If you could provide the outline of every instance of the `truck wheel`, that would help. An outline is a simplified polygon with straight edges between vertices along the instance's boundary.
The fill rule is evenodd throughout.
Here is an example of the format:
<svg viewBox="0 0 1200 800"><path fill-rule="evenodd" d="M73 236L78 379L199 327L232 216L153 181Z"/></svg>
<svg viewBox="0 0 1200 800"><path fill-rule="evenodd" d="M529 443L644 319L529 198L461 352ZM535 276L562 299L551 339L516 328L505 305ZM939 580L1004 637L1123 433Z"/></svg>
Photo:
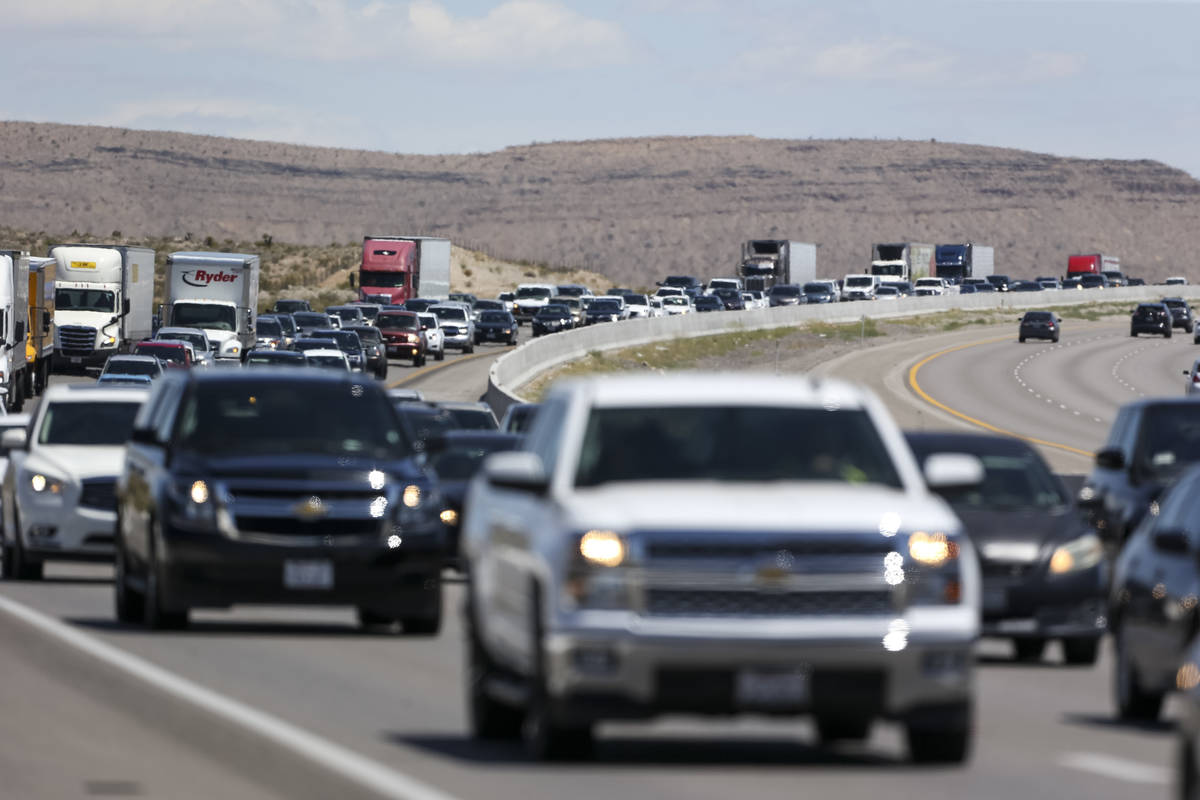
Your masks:
<svg viewBox="0 0 1200 800"><path fill-rule="evenodd" d="M968 757L973 734L971 722L972 712L968 701L938 711L935 717L919 716L906 722L906 736L912 760L917 763L963 763Z"/></svg>
<svg viewBox="0 0 1200 800"><path fill-rule="evenodd" d="M156 553L156 531L151 532L146 570L143 621L146 627L152 630L175 630L185 628L188 623L188 610L169 610L164 607L160 571Z"/></svg>
<svg viewBox="0 0 1200 800"><path fill-rule="evenodd" d="M443 604L442 587L439 575L433 574L426 580L433 585L428 598L433 611L425 616L401 617L400 620L403 634L407 636L436 636L440 630Z"/></svg>
<svg viewBox="0 0 1200 800"><path fill-rule="evenodd" d="M555 717L553 703L546 688L545 674L545 652L543 640L540 588L535 582L531 588L531 607L530 634L534 655L533 674L529 677L530 701L525 717L523 733L527 749L532 757L540 761L583 759L591 754L594 744L592 727L586 724L570 726L563 725Z"/></svg>
<svg viewBox="0 0 1200 800"><path fill-rule="evenodd" d="M468 599L465 624L467 663L464 673L469 726L472 737L481 740L515 740L521 738L524 716L521 711L496 700L487 693L487 683L498 670L491 660L478 636L470 601Z"/></svg>
<svg viewBox="0 0 1200 800"><path fill-rule="evenodd" d="M1093 665L1097 660L1100 638L1095 636L1088 638L1071 638L1062 640L1062 645L1065 662L1070 665Z"/></svg>

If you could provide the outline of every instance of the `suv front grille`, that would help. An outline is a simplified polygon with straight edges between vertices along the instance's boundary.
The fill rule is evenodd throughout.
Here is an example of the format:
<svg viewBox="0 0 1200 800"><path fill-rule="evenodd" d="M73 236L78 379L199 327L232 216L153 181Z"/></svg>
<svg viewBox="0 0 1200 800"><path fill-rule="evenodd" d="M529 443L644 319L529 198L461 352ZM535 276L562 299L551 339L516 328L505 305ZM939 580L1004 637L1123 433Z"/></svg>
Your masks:
<svg viewBox="0 0 1200 800"><path fill-rule="evenodd" d="M86 479L82 483L81 493L79 501L79 506L109 511L116 511L117 505L115 490L115 479L111 478Z"/></svg>
<svg viewBox="0 0 1200 800"><path fill-rule="evenodd" d="M88 326L60 326L58 330L62 350L79 351L93 351L95 344L96 328Z"/></svg>
<svg viewBox="0 0 1200 800"><path fill-rule="evenodd" d="M646 613L651 616L716 617L731 616L814 616L888 614L894 613L892 594L889 590L861 591L825 591L776 593L768 591L719 591L700 589L649 589L646 594Z"/></svg>
<svg viewBox="0 0 1200 800"><path fill-rule="evenodd" d="M246 534L260 534L307 537L333 537L368 536L378 534L381 529L381 519L323 519L310 521L291 517L271 517L238 515L234 518L239 532Z"/></svg>

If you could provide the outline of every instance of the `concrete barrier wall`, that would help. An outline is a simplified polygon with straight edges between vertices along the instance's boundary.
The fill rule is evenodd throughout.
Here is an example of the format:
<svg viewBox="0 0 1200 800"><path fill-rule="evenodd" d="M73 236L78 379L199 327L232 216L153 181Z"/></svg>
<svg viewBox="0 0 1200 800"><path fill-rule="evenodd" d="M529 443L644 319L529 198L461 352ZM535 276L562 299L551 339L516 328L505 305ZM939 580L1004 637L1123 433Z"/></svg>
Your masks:
<svg viewBox="0 0 1200 800"><path fill-rule="evenodd" d="M592 352L624 348L664 340L786 327L803 326L813 322L850 323L868 319L885 319L941 313L952 310L1024 309L1109 302L1127 302L1131 305L1168 296L1200 298L1200 286L1144 286L1101 290L1069 290L1036 292L994 293L901 298L893 301L866 301L747 310L739 312L694 313L680 316L638 319L615 323L604 323L532 339L495 361L490 369L486 399L499 417L514 402L525 402L516 391L544 371Z"/></svg>

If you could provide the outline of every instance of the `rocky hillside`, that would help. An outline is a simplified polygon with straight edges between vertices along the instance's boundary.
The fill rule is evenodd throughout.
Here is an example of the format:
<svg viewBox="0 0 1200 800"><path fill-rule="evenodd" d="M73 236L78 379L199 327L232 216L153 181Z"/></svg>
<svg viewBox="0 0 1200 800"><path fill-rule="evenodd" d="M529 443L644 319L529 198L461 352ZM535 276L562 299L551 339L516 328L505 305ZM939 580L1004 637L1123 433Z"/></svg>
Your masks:
<svg viewBox="0 0 1200 800"><path fill-rule="evenodd" d="M1200 250L1200 181L1161 163L1063 158L1021 151L936 142L765 140L746 137L638 139L539 144L474 155L413 156L109 128L0 122L0 222L11 228L110 235L175 236L320 244L357 242L366 233L422 233L448 236L458 243L512 260L588 268L623 283L646 284L667 273L729 274L745 238L789 238L819 243L819 272L834 276L861 269L875 241L977 242L995 245L997 269L1018 276L1062 273L1069 252L1098 251L1120 255L1127 271L1153 281L1170 274L1192 272L1192 254Z"/></svg>

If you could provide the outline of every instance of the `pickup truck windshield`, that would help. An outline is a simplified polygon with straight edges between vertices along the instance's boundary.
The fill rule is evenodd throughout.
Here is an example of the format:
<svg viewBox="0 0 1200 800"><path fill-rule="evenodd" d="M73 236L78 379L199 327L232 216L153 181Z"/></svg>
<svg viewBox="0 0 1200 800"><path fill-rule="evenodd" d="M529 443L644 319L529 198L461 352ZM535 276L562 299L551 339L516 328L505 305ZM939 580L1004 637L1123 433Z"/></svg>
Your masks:
<svg viewBox="0 0 1200 800"><path fill-rule="evenodd" d="M72 310L111 313L115 312L115 296L113 291L94 289L66 288L58 288L55 293L55 305L58 310Z"/></svg>
<svg viewBox="0 0 1200 800"><path fill-rule="evenodd" d="M231 306L181 302L175 304L173 308L171 324L180 327L190 327L211 330L232 331L236 330L236 309Z"/></svg>
<svg viewBox="0 0 1200 800"><path fill-rule="evenodd" d="M142 404L138 402L63 402L50 403L42 420L37 442L44 445L82 445L111 446L122 445L130 438L134 418Z"/></svg>
<svg viewBox="0 0 1200 800"><path fill-rule="evenodd" d="M862 410L827 410L823 408L751 406L709 407L605 407L592 411L586 430L575 480L577 486L586 487L617 481L711 481L734 482L785 481L819 481L860 484L871 483L900 488L901 481L870 417Z"/></svg>
<svg viewBox="0 0 1200 800"><path fill-rule="evenodd" d="M254 382L238 381L198 384L183 406L174 438L180 450L207 455L233 456L268 454L322 454L359 456L384 459L405 458L413 453L383 392L356 382L271 380Z"/></svg>

